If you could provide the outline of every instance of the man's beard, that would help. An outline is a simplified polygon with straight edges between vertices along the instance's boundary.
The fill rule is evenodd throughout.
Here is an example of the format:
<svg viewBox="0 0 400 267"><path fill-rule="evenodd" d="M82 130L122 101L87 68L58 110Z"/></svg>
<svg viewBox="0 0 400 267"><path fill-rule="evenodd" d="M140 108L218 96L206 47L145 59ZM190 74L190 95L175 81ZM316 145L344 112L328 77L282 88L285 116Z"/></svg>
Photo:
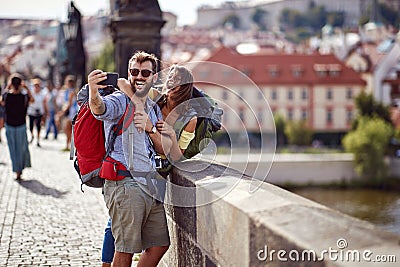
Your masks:
<svg viewBox="0 0 400 267"><path fill-rule="evenodd" d="M134 79L133 84L131 82L131 86L135 95L140 98L142 98L148 95L148 93L151 88L153 83L148 81L138 80ZM136 81L140 81L145 83L144 84L143 86L140 90L136 90Z"/></svg>

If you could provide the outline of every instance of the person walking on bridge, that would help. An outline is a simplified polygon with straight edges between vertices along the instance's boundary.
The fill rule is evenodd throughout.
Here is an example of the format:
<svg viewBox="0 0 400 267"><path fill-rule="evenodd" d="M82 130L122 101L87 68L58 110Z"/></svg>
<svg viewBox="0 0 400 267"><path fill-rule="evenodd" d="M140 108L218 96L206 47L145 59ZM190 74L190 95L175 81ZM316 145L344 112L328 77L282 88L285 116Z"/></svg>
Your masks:
<svg viewBox="0 0 400 267"><path fill-rule="evenodd" d="M12 169L16 174L16 179L17 181L21 180L22 170L27 167L31 167L30 152L29 153L26 124L27 109L29 104L34 102L34 98L28 88L23 82L22 76L16 73L10 76L9 82L6 88L6 92L1 97L0 102L5 108L5 124L7 141L12 164Z"/></svg>

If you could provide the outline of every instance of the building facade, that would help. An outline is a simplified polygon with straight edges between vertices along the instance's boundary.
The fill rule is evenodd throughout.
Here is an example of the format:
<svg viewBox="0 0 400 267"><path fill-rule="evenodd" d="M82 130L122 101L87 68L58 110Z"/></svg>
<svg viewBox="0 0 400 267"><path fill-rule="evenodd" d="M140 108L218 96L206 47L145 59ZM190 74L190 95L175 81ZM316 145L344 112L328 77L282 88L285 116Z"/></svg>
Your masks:
<svg viewBox="0 0 400 267"><path fill-rule="evenodd" d="M224 110L223 124L230 132L240 131L244 128L249 132L258 132L269 133L274 131L274 123L273 116L279 114L287 120L294 121L305 120L310 128L317 133L343 133L349 130L356 111L354 99L364 89L366 84L359 74L341 62L333 55L307 54L240 54L229 48L221 47L202 63L197 64L192 68L195 80L198 86L218 101Z"/></svg>

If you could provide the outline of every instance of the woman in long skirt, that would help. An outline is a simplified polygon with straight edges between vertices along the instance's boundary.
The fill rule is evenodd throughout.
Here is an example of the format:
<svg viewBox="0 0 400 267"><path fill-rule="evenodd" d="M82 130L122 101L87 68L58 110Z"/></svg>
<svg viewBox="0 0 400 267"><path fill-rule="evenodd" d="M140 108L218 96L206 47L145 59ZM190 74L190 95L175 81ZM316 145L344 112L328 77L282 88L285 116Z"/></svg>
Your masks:
<svg viewBox="0 0 400 267"><path fill-rule="evenodd" d="M5 110L5 122L6 134L12 165L12 169L16 174L16 180L21 180L21 175L24 168L31 167L30 154L28 146L26 127L26 119L27 109L29 102L33 102L34 100L29 90L22 81L22 77L18 74L13 74L10 78L6 92L1 97L0 104L4 106Z"/></svg>

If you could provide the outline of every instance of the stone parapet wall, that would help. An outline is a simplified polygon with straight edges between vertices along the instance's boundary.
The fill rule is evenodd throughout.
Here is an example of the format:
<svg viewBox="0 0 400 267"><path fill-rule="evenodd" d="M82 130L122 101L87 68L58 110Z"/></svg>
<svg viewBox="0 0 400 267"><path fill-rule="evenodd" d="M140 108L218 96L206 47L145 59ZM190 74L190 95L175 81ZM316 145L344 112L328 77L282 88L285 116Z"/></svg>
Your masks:
<svg viewBox="0 0 400 267"><path fill-rule="evenodd" d="M192 172L173 169L171 180L176 184L197 189L189 193L182 194L173 190L167 190L167 198L185 198L189 207L167 207L168 219L172 245L159 266L266 266L307 266L376 266L376 263L363 260L363 253L373 252L369 258L379 255L393 255L400 262L400 236L382 231L371 224L348 216L267 183L262 183L256 192L250 193L251 177L244 177L237 171L221 166L198 161L190 161L182 165L190 170L204 166L204 170ZM312 250L319 259L324 250L335 250L348 258L341 261L330 258L327 253L322 260L316 261L308 260L307 256ZM396 263L379 263L379 266L396 266ZM298 261L291 261L289 257L296 258L296 252L300 253ZM352 258L357 252L361 257L359 262ZM347 244L346 248L340 249L341 244ZM301 261L303 252L305 261Z"/></svg>

